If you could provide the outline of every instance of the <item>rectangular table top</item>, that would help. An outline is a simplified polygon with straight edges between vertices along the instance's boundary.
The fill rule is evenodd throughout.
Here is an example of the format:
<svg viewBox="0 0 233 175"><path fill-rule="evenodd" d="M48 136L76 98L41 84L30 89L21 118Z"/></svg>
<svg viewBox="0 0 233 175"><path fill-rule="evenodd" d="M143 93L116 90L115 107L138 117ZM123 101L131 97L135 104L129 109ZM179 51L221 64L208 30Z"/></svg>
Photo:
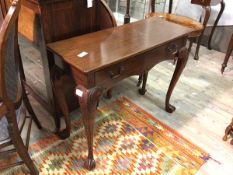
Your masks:
<svg viewBox="0 0 233 175"><path fill-rule="evenodd" d="M169 42L175 39L183 37L188 35L192 30L192 29L157 18L149 18L140 21L109 29L103 30L96 32L52 43L47 44L47 48L54 53L62 57L64 61L71 65L76 69L84 73L89 73L100 69L115 63L122 61L126 59L151 50L156 48Z"/></svg>

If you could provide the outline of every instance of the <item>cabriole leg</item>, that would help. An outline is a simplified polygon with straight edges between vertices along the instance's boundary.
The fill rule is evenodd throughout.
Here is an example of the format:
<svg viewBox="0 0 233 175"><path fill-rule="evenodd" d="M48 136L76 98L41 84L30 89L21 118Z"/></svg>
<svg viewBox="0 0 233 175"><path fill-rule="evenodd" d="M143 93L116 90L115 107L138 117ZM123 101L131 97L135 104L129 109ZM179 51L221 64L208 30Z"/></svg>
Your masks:
<svg viewBox="0 0 233 175"><path fill-rule="evenodd" d="M103 91L102 88L96 87L91 89L87 89L81 86L78 86L76 90L76 94L78 97L81 111L82 115L82 119L84 124L86 135L88 146L88 158L86 162L85 163L85 168L89 169L87 170L93 170L91 169L95 168L95 162L93 154L93 144L94 128L96 112L96 108L97 104L98 103Z"/></svg>
<svg viewBox="0 0 233 175"><path fill-rule="evenodd" d="M171 113L175 111L175 107L170 104L170 98L176 84L179 79L180 76L183 71L184 68L187 62L189 53L187 48L185 47L183 48L179 51L177 56L178 58L177 64L171 81L167 92L166 99L165 108L167 112Z"/></svg>

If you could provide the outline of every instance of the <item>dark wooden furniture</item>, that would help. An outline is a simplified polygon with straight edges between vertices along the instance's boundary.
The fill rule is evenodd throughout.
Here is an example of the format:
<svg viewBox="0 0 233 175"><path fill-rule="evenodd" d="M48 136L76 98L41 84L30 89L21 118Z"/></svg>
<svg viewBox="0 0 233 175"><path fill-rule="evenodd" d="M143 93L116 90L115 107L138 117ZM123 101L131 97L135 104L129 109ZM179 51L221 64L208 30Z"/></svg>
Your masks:
<svg viewBox="0 0 233 175"><path fill-rule="evenodd" d="M224 141L228 141L227 140L229 134L232 138L231 142L230 142L232 146L233 144L233 117L231 122L227 127L225 131L225 134L223 138Z"/></svg>
<svg viewBox="0 0 233 175"><path fill-rule="evenodd" d="M162 61L169 59L178 59L177 65L166 96L166 111L171 112L175 111L175 107L170 104L170 98L173 90L186 64L188 57L188 51L185 46L186 44L188 34L193 30L188 28L156 18L149 18L138 22L127 24L119 27L108 29L93 33L53 43L47 44L51 59L56 59L58 58L53 56L58 56L64 60L70 66L72 73L77 85L76 92L78 97L87 138L88 144L88 158L85 165L89 170L95 167L95 163L93 155L93 136L95 119L96 107L101 95L107 90L113 87L118 82L133 75L138 75L147 72L157 64ZM85 51L88 54L82 57L77 56ZM144 87L140 90L143 91Z"/></svg>
<svg viewBox="0 0 233 175"><path fill-rule="evenodd" d="M194 31L189 34L190 45L189 46L189 51L190 53L192 46L193 42L197 37L198 39L198 40L195 54L194 59L198 60L199 58L199 56L198 55L202 37L208 21L210 14L210 0L203 0L205 1L197 0L191 0L192 5L193 4L196 4L201 6L204 8L205 16L203 22L203 23L196 21L187 17L176 15L175 15L171 13L172 11L173 0L170 0L169 3L169 12L167 13L159 13L155 12L155 1L157 0L151 0L151 2L150 6L151 12L145 16L147 17L145 18L152 18L150 17L157 18L161 18L167 21L168 21L187 27L191 28ZM143 83L142 87L146 87L146 81L148 74L148 72L147 71L145 75L140 75L139 77L137 87L141 86L142 81ZM146 91L145 89L144 91L140 91L141 94L144 95ZM144 79L143 77L145 77L145 81Z"/></svg>
<svg viewBox="0 0 233 175"><path fill-rule="evenodd" d="M63 77L60 75L54 75L53 72L57 72L54 66L53 60L48 60L46 49L46 43L53 42L72 37L77 36L115 26L116 22L110 10L103 0L93 0L93 7L87 8L87 0L22 0L22 6L19 19L19 33L23 36L30 42L32 47L36 48L41 54L41 60L45 79L45 83L47 92L43 95L37 91L39 89L35 85L27 83L27 90L34 95L34 96L55 118L57 132L60 127L60 120L58 116L62 115L62 110L64 115L66 115L66 110L72 110L77 108L78 104L76 100L73 96L74 87L73 80L67 77ZM61 103L59 99L67 99L67 107L64 107ZM66 68L63 67L58 74L66 72ZM54 84L58 86L57 92L53 91ZM66 82L67 83L58 83L58 79ZM8 4L10 0L1 0ZM55 78L56 82L52 82L51 78ZM60 95L61 91L65 94L64 95ZM59 98L57 94L60 94ZM62 84L62 86L57 85Z"/></svg>
<svg viewBox="0 0 233 175"><path fill-rule="evenodd" d="M211 6L215 6L219 4L220 4L220 10L215 21L212 29L208 39L208 49L212 49L211 44L212 39L216 28L219 21L223 13L225 8L225 4L224 0L211 0L210 3L210 9L211 7ZM126 12L124 18L124 22L125 24L130 22L130 0L127 0ZM170 0L169 2L169 6L168 13L170 14L172 13L173 1L174 0ZM155 1L153 2L153 0L151 2L153 6L151 7L152 9L153 11L155 7ZM180 18L181 22L183 21L182 17L181 19ZM199 26L199 24L196 25Z"/></svg>
<svg viewBox="0 0 233 175"><path fill-rule="evenodd" d="M27 151L29 145L30 131L32 123L32 119L34 120L38 128L41 128L40 122L38 120L31 106L25 91L22 80L23 76L23 72L21 61L18 52L18 43L17 26L18 18L20 7L20 0L14 0L8 12L5 17L1 27L0 40L0 119L1 127L8 126L5 128L1 128L0 153L1 159L7 155L16 151L22 160L21 162L17 162L0 168L3 169L24 163L26 164L29 169L31 174L39 174L30 157ZM20 128L18 125L18 121L21 115L19 114L23 111L21 103L23 102L31 117L25 117ZM30 118L27 131L26 144L25 146L20 135L23 128L25 124L26 118Z"/></svg>
<svg viewBox="0 0 233 175"><path fill-rule="evenodd" d="M223 13L225 8L225 4L224 0L212 0L211 2L211 6L214 6L220 4L221 8L220 6L220 10L217 17L215 21L209 37L208 42L208 49L212 49L211 44L212 38L216 28L221 17Z"/></svg>
<svg viewBox="0 0 233 175"><path fill-rule="evenodd" d="M181 25L184 26L192 28L195 31L189 35L189 40L190 38L191 42L192 43L194 39L198 38L196 50L194 58L196 60L200 59L199 58L199 51L202 38L203 34L207 24L210 14L210 6L211 0L191 0L191 4L194 4L202 6L204 11L203 13L205 14L203 22L199 22L184 16L181 16L172 14L172 7L173 1L170 1L169 8L169 12L167 13L159 13L155 12L155 8L154 5L156 0L151 0L151 13L147 14L146 17L159 17L171 22L173 22ZM191 43L189 49L190 50L192 45ZM202 15L201 13L200 16Z"/></svg>
<svg viewBox="0 0 233 175"><path fill-rule="evenodd" d="M227 64L232 53L233 49L233 33L232 36L230 40L226 54L224 61L222 65L221 72L223 73L225 69L227 66Z"/></svg>
<svg viewBox="0 0 233 175"><path fill-rule="evenodd" d="M131 19L130 14L130 6L131 0L126 0L126 12L124 18L124 24L130 23L130 17Z"/></svg>

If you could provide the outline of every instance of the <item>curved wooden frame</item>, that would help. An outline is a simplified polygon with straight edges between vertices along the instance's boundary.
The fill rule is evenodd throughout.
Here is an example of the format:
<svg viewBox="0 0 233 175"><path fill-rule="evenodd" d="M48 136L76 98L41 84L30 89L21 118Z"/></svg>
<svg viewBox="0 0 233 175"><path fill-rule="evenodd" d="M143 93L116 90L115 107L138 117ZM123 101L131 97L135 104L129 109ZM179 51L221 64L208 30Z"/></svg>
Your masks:
<svg viewBox="0 0 233 175"><path fill-rule="evenodd" d="M111 25L114 27L118 26L117 25L117 24L116 20L111 10L104 0L101 0L101 4L105 10L106 10L109 15L109 17L111 21Z"/></svg>
<svg viewBox="0 0 233 175"><path fill-rule="evenodd" d="M210 1L212 0L207 0L203 1L199 0L191 0L191 2L192 4L201 5L203 8L205 12L205 16L202 25L203 23L203 29L200 31L192 32L189 37L190 41L190 43L188 51L190 52L192 47L193 42L198 36L198 39L195 54L194 59L197 60L199 59L199 51L202 38L203 35L209 19L210 15ZM146 84L147 80L148 72L146 72L145 75L140 75L138 81L137 86L140 87L141 85L141 83L143 83L142 86L145 90L146 92ZM155 12L155 1L157 0L151 0L150 5L151 14ZM172 12L172 10L173 0L169 0L169 10L168 14L171 14ZM146 93L142 94L143 95ZM148 16L150 16L149 14Z"/></svg>
<svg viewBox="0 0 233 175"><path fill-rule="evenodd" d="M70 77L70 74L68 74L63 70L61 70L58 66L54 65L53 66L50 72L51 74L51 83L53 91L54 96L56 100L58 106L61 110L66 124L66 128L60 131L60 118L55 118L56 126L56 133L61 139L65 139L70 136L71 128L71 122L69 116L69 109L68 104L66 98L66 96L63 91L63 82L68 80L72 83L73 83ZM100 26L98 30L101 30L112 27L116 27L117 25L116 21L110 9L107 5L103 0L99 0L100 4L99 12L101 16L100 22L99 26ZM107 97L109 98L112 96L111 93L111 88L107 93ZM49 53L48 52L49 57L52 58L54 56Z"/></svg>
<svg viewBox="0 0 233 175"><path fill-rule="evenodd" d="M8 150L0 152L0 155L4 155L10 152L17 151L17 152L22 160L22 162L18 162L10 165L6 167L0 167L1 169L25 163L29 169L32 174L39 174L32 161L27 151L29 143L29 136L32 122L29 123L28 127L28 131L26 141L26 147L24 144L20 135L21 132L25 123L26 117L24 120L22 125L19 130L18 124L16 118L16 109L18 109L21 104L22 100L24 101L26 107L39 128L41 128L40 122L39 122L34 113L28 99L24 88L22 85L22 67L18 51L18 42L17 27L18 17L20 9L21 4L21 0L14 0L11 5L9 9L4 9L8 12L2 17L5 17L1 27L0 40L0 96L2 104L0 107L0 119L5 116L8 122L9 141L7 141L0 145L0 149L13 145L15 148ZM6 55L5 51L7 42L10 32L13 28L15 26L14 37L14 49L14 53L16 64L19 68L20 78L20 84L18 89L16 101L13 101L8 97L5 82L5 74L4 70Z"/></svg>
<svg viewBox="0 0 233 175"><path fill-rule="evenodd" d="M233 51L233 33L231 39L232 40L230 40L227 51L225 57L224 62L222 64L221 73L223 74L224 71L227 66L227 64L231 55Z"/></svg>
<svg viewBox="0 0 233 175"><path fill-rule="evenodd" d="M20 0L17 2L16 0L12 2L12 6L9 9L7 14L6 15L1 27L0 40L0 89L0 97L3 102L4 103L6 104L11 102L11 101L7 95L6 87L5 82L5 75L4 70L5 60L5 56L6 44L10 30L12 29L13 25L15 25L17 26L17 20L20 8L20 5L17 5ZM15 36L14 40L17 40L17 28L16 26L15 28ZM21 94L20 89L18 92L20 93L17 97L21 97L23 95L19 95ZM16 102L20 101L19 100L18 98Z"/></svg>
<svg viewBox="0 0 233 175"><path fill-rule="evenodd" d="M214 23L213 27L211 31L211 33L208 40L208 49L211 50L212 49L211 44L212 38L213 36L218 23L225 9L225 4L224 0L221 0L220 5L221 5L220 10L216 19Z"/></svg>

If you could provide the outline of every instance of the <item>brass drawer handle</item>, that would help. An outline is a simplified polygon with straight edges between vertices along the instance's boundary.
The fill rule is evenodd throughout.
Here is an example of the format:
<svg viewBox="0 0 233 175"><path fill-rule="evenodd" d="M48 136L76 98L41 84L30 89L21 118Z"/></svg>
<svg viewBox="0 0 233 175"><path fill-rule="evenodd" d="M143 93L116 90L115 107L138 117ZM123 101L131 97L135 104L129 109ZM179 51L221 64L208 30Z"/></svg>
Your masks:
<svg viewBox="0 0 233 175"><path fill-rule="evenodd" d="M119 71L117 74L115 74L111 71L109 71L110 78L112 79L116 79L120 77L124 69L125 68L121 67L120 66Z"/></svg>
<svg viewBox="0 0 233 175"><path fill-rule="evenodd" d="M178 49L178 48L177 44L173 43L167 47L167 51L168 53L173 55L177 53Z"/></svg>

